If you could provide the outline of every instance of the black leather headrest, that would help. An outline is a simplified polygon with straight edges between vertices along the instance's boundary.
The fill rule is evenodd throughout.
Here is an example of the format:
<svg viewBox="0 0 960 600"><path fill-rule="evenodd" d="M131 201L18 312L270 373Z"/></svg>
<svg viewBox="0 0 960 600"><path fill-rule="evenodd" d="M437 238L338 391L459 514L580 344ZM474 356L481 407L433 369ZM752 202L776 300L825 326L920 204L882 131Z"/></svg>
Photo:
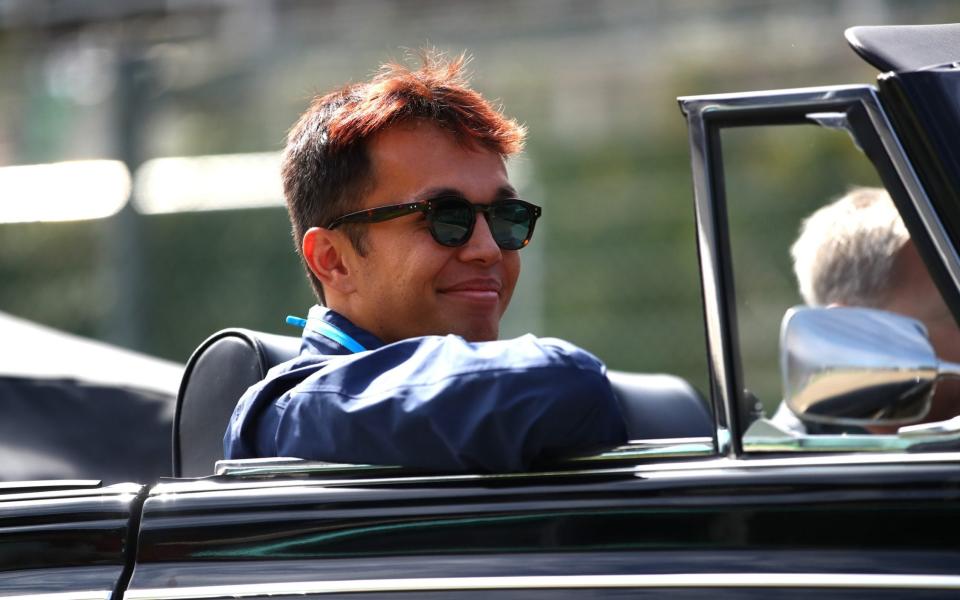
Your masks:
<svg viewBox="0 0 960 600"><path fill-rule="evenodd" d="M676 376L664 374L646 374L612 371L607 374L621 407L627 427L628 438L632 440L701 437L712 436L715 428L712 413L702 395L685 380Z"/></svg>
<svg viewBox="0 0 960 600"><path fill-rule="evenodd" d="M271 367L297 356L301 338L264 333L242 329L228 329L216 333L201 344L188 361L178 395L173 431L173 476L178 477L195 477L213 474L215 462L223 458L223 435L230 417L239 399L248 388L263 379Z"/></svg>

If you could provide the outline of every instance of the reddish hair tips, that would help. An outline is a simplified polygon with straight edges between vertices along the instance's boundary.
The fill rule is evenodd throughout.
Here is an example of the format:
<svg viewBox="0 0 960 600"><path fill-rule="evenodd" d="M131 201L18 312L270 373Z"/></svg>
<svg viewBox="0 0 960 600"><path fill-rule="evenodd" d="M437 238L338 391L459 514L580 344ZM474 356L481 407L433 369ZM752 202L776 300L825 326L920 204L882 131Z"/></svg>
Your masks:
<svg viewBox="0 0 960 600"><path fill-rule="evenodd" d="M315 104L322 106L339 105L329 116L326 125L326 143L333 147L343 147L371 137L391 125L412 118L423 118L449 130L462 142L478 144L503 156L515 154L522 150L525 131L523 126L505 116L479 93L470 88L464 69L470 58L463 54L450 61L435 52L422 52L422 66L415 71L395 61L384 65L370 82L350 85L318 99Z"/></svg>

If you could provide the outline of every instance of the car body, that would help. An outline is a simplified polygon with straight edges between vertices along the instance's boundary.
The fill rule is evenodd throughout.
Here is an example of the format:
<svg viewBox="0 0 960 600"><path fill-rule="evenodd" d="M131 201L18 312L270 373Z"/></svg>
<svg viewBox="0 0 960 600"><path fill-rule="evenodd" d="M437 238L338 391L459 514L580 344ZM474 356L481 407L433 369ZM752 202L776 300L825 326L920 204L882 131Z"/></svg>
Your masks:
<svg viewBox="0 0 960 600"><path fill-rule="evenodd" d="M0 423L0 483L27 479L100 480L106 484L133 481L149 484L170 473L170 434L183 366L104 343L72 335L0 312L0 339L15 341L0 348L0 397L3 403L3 419Z"/></svg>
<svg viewBox="0 0 960 600"><path fill-rule="evenodd" d="M875 86L844 86L680 98L690 135L713 421L709 436L636 441L604 455L571 460L522 474L432 474L391 467L327 464L285 459L219 462L215 476L167 479L153 486L123 484L98 488L82 481L11 486L0 493L0 595L75 599L150 599L300 597L435 598L660 597L666 593L687 597L829 594L833 597L955 597L960 591L960 448L955 431L913 437L856 435L785 436L759 425L743 381L720 140L722 129L798 123L840 128L853 135L890 191L949 306L960 315L960 167L951 145L960 124L960 71L950 64L960 56L960 25L935 28L859 28L847 33L857 50L881 66L888 53L912 57L919 40L936 40L930 63L891 66Z"/></svg>

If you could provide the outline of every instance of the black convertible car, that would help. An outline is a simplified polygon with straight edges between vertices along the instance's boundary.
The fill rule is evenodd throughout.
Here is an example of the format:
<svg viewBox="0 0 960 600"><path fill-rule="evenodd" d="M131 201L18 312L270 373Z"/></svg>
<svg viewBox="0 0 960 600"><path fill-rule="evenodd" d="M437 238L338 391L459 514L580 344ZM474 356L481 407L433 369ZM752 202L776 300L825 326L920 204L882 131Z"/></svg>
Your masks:
<svg viewBox="0 0 960 600"><path fill-rule="evenodd" d="M738 321L737 259L721 143L728 131L790 125L836 129L849 133L889 192L948 307L960 315L960 24L910 27L858 27L846 32L852 47L882 73L875 84L687 97L678 100L689 127L710 384L706 399L676 377L616 373L611 376L619 394L637 411L629 417L662 424L660 439L639 439L610 453L546 465L530 473L445 475L380 466L322 464L283 458L218 462L222 429L238 392L296 350L297 340L237 329L214 335L193 355L180 390L173 440L174 477L152 486L128 483L100 487L95 481L35 482L0 486L0 596L68 600L299 597L404 598L745 596L958 597L960 588L960 425L951 420L885 433L796 434L763 417L747 384L753 374L744 359L745 317ZM880 426L919 416L936 380L952 375L920 335L909 350L899 351L896 319L841 312L799 310L788 313L781 340L790 409L827 423Z"/></svg>

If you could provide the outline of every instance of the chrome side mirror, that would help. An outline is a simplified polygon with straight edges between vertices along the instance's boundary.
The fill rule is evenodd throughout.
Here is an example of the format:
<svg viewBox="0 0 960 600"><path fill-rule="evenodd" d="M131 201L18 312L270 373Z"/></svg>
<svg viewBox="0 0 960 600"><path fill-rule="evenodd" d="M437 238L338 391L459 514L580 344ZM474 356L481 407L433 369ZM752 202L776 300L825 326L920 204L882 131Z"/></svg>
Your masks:
<svg viewBox="0 0 960 600"><path fill-rule="evenodd" d="M960 375L960 365L939 361L928 339L926 329L919 321L893 313L874 309L849 307L821 308L796 307L787 311L782 322L780 340L781 367L786 404L797 416L806 421L843 425L899 425L916 422L928 413L936 379L946 375Z"/></svg>

